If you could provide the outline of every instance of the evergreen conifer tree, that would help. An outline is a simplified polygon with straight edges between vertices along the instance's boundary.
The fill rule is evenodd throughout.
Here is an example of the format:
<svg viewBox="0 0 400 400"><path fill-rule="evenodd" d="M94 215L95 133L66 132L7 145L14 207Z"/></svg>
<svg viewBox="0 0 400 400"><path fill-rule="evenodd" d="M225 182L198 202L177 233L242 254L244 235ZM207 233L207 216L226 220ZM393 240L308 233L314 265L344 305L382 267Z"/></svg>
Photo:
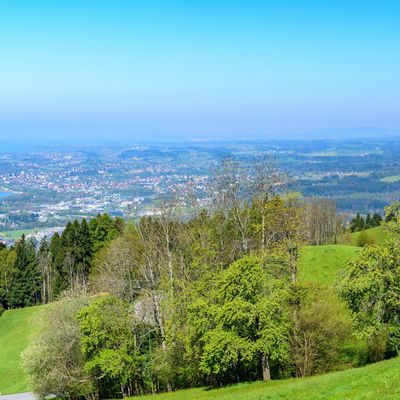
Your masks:
<svg viewBox="0 0 400 400"><path fill-rule="evenodd" d="M50 260L51 268L53 276L52 297L55 298L64 290L68 288L68 272L65 268L64 257L64 251L60 235L56 232L52 237L50 244Z"/></svg>
<svg viewBox="0 0 400 400"><path fill-rule="evenodd" d="M365 222L365 229L368 229L374 226L372 222L372 220L370 215L368 212Z"/></svg>
<svg viewBox="0 0 400 400"><path fill-rule="evenodd" d="M25 235L24 234L16 246L16 257L8 301L11 308L16 308L30 306L40 303L41 282L41 278L36 257L34 242L26 240Z"/></svg>
<svg viewBox="0 0 400 400"><path fill-rule="evenodd" d="M83 219L80 225L78 225L76 233L77 237L76 248L75 247L77 265L76 266L78 276L80 281L87 282L89 277L91 261L92 259L92 248L91 237L90 233L89 226L86 219Z"/></svg>
<svg viewBox="0 0 400 400"><path fill-rule="evenodd" d="M373 217L372 218L373 226L380 226L381 222L382 222L382 218L380 214L378 213L374 213Z"/></svg>

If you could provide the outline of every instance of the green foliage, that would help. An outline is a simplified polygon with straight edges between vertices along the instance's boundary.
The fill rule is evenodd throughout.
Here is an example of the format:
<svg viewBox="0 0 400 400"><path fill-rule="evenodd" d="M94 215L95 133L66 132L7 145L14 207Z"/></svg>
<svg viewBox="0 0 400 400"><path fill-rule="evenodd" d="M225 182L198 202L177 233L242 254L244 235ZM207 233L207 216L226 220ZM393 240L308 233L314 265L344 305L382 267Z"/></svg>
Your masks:
<svg viewBox="0 0 400 400"><path fill-rule="evenodd" d="M64 260L64 251L60 235L56 232L51 238L50 247L50 262L52 270L53 276L53 298L57 298L62 292L67 289L68 285L68 272L65 267Z"/></svg>
<svg viewBox="0 0 400 400"><path fill-rule="evenodd" d="M92 246L89 228L87 222L84 218L80 224L78 220L76 220L72 223L68 223L61 236L61 241L63 249L64 259L64 266L65 274L68 274L69 282L68 286L72 286L75 282L84 283L88 281L91 260L92 258Z"/></svg>
<svg viewBox="0 0 400 400"><path fill-rule="evenodd" d="M84 218L80 223L77 219L67 225L61 236L57 232L53 235L49 245L46 239L42 240L37 252L33 242L26 239L24 235L14 248L7 249L3 244L0 248L0 304L5 308L11 308L24 307L42 303L46 304L59 296L64 291L79 284L87 284L94 259L103 248L119 235L123 227L123 222L119 218L113 219L105 214L92 219L89 224Z"/></svg>
<svg viewBox="0 0 400 400"><path fill-rule="evenodd" d="M113 219L107 214L99 214L96 218L92 218L89 223L89 227L93 253L97 252L104 246L120 235L124 227L124 223L122 219L118 218Z"/></svg>
<svg viewBox="0 0 400 400"><path fill-rule="evenodd" d="M216 385L259 379L282 378L297 375L303 376L362 364L365 360L364 341L369 342L370 360L378 358L383 346L392 345L397 334L394 330L395 321L383 321L373 335L361 334L363 324L357 324L357 332L362 339L355 343L349 313L330 288L306 282L318 281L333 285L347 258L356 255L356 261L365 250L349 246L301 247L309 235L304 232L303 204L296 195L281 197L264 193L248 201L243 191L253 189L253 182L236 182L237 164L226 163L217 183L223 192L218 192L215 212L197 211L193 219L184 221L175 216L176 206L161 203L157 216L145 217L121 230L118 221L105 216L99 216L88 223L84 220L70 223L61 236L54 235L48 252L55 294L81 283L101 294L73 308L75 298L61 299L54 307L60 318L57 324L64 329L50 329L47 336L36 337L26 356L26 364L38 393L54 393L65 397L82 396L118 397L209 384ZM398 309L395 296L384 298L377 290L387 286L375 279L375 287L363 294L362 301L371 293L380 295L366 299L369 306L373 300L383 301L371 313L373 318L381 317L380 310ZM352 291L358 287L352 283L347 294L343 283L341 292L355 316L354 306L358 300ZM73 375L71 380L65 380L57 368L66 361L71 362ZM43 366L47 378L39 381L39 365ZM55 360L47 354L59 353L62 361L55 365ZM71 344L66 351L59 350L62 341ZM47 260L39 250L38 260ZM349 298L357 301L349 305ZM366 258L370 263L371 253Z"/></svg>
<svg viewBox="0 0 400 400"><path fill-rule="evenodd" d="M247 340L241 337L234 332L229 330L224 330L220 328L215 329L207 332L204 338L205 345L200 367L205 375L213 375L220 378L238 371L240 366L243 368L250 367L254 358L254 346Z"/></svg>
<svg viewBox="0 0 400 400"><path fill-rule="evenodd" d="M126 303L115 297L107 295L97 298L79 312L78 317L81 335L81 346L85 364L85 370L96 379L99 396L104 397L119 395L125 396L137 393L138 388L143 382L142 377L144 368L145 356L151 341L151 336L144 326L135 321ZM142 339L147 336L147 340Z"/></svg>
<svg viewBox="0 0 400 400"><path fill-rule="evenodd" d="M398 267L400 263L400 239L388 239L383 246L366 246L355 258L351 260L340 287L341 296L345 299L353 313L355 324L360 335L370 341L379 340L382 344L382 337L387 339L388 351L397 354L400 349L400 327L398 317L398 310L400 306L400 272ZM385 354L383 349L381 357Z"/></svg>
<svg viewBox="0 0 400 400"><path fill-rule="evenodd" d="M11 287L12 281L12 277L14 272L14 268L16 260L16 254L15 249L8 249L3 246L0 250L0 303L3 308L8 308L9 304L9 294Z"/></svg>
<svg viewBox="0 0 400 400"><path fill-rule="evenodd" d="M263 373L270 374L270 367L277 368L287 362L289 350L288 343L288 318L286 306L287 290L283 284L269 275L263 267L261 259L253 256L248 256L235 262L224 271L216 276L210 292L197 297L189 307L189 313L188 318L191 344L196 348L195 352L200 355L200 367L203 373L211 379L217 382L227 382L239 379L262 377ZM265 364L263 369L257 367L259 361L264 359Z"/></svg>
<svg viewBox="0 0 400 400"><path fill-rule="evenodd" d="M380 226L372 228L366 230L367 235L372 237L376 244L380 245L384 243L384 242L390 235L387 228L387 224L385 223ZM346 244L350 244L354 246L358 246L358 239L362 231L358 232L351 233L351 242Z"/></svg>
<svg viewBox="0 0 400 400"><path fill-rule="evenodd" d="M43 307L34 322L35 329L29 347L22 353L23 365L29 376L30 388L41 398L52 395L62 398L79 398L95 393L93 378L84 370L84 362L81 349L79 325L76 317L78 312L89 302L86 296L81 294L71 293L57 301Z"/></svg>
<svg viewBox="0 0 400 400"><path fill-rule="evenodd" d="M372 217L369 213L367 215L365 219L358 213L357 213L356 217L351 220L350 223L350 227L349 227L351 232L357 232L376 227L380 226L383 220L380 214L376 213L374 213Z"/></svg>
<svg viewBox="0 0 400 400"><path fill-rule="evenodd" d="M395 223L399 220L400 212L400 201L394 201L394 202L385 208L385 221L388 222L395 222Z"/></svg>
<svg viewBox="0 0 400 400"><path fill-rule="evenodd" d="M40 303L40 289L41 279L35 252L35 247L32 241L25 241L25 236L22 236L21 240L17 243L16 250L16 255L15 262L11 277L11 281L7 296L7 302L11 308L15 308L31 306Z"/></svg>
<svg viewBox="0 0 400 400"><path fill-rule="evenodd" d="M361 230L365 229L365 222L363 218L363 216L362 218L358 212L356 216L356 217L351 220L350 224L350 228L351 232L361 231Z"/></svg>
<svg viewBox="0 0 400 400"><path fill-rule="evenodd" d="M292 315L291 343L292 355L297 375L302 377L331 370L344 368L358 363L358 358L353 356L355 360L348 360L347 354L348 346L352 345L352 334L350 313L331 288L324 285L304 283L295 285L293 296L294 307Z"/></svg>
<svg viewBox="0 0 400 400"><path fill-rule="evenodd" d="M44 303L49 299L57 298L63 291L76 285L88 282L90 273L92 268L93 260L101 249L119 235L123 227L123 222L119 219L113 219L106 214L91 219L89 223L84 219L80 222L76 220L67 224L61 236L57 232L53 235L50 242L49 255L49 265L46 271L47 275L43 282L46 282L47 290L42 293L46 293L47 299L43 299Z"/></svg>
<svg viewBox="0 0 400 400"><path fill-rule="evenodd" d="M357 240L357 246L362 247L369 245L371 245L376 244L376 240L375 236L372 235L374 234L368 234L366 230L362 230L359 234Z"/></svg>

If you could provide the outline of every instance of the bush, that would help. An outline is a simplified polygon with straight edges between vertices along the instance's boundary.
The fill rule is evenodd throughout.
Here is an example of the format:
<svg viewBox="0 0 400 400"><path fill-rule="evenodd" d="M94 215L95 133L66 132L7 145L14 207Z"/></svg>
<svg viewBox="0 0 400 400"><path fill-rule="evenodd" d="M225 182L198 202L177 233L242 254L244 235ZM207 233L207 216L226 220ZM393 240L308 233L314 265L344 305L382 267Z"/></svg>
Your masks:
<svg viewBox="0 0 400 400"><path fill-rule="evenodd" d="M23 365L28 374L31 388L39 398L44 398L50 395L55 395L60 398L76 399L89 396L95 393L95 389L92 377L85 371L81 349L79 326L75 316L81 308L87 304L87 299L83 297L73 297L62 299L43 308L35 320L37 327L34 331L29 347L22 353Z"/></svg>
<svg viewBox="0 0 400 400"><path fill-rule="evenodd" d="M349 360L349 348L351 344L352 334L350 313L331 288L316 284L300 283L296 287L291 339L291 345L292 359L296 369L296 375L302 377L333 370L343 369L348 363L353 364L353 360Z"/></svg>
<svg viewBox="0 0 400 400"><path fill-rule="evenodd" d="M337 239L338 244L347 245L352 245L353 243L353 238L350 231L348 230L346 230L346 231L339 235L338 240Z"/></svg>
<svg viewBox="0 0 400 400"><path fill-rule="evenodd" d="M147 355L150 349L156 343L150 343L153 327L145 325L135 319L127 303L111 295L101 295L80 311L77 316L80 328L81 348L85 363L84 368L94 377L100 398L110 398L118 396L127 397L143 393L146 388L143 381L143 372L146 368Z"/></svg>
<svg viewBox="0 0 400 400"><path fill-rule="evenodd" d="M377 243L377 241L375 235L369 234L364 230L362 231L361 231L357 239L357 245L360 247L364 247L368 245L372 245Z"/></svg>
<svg viewBox="0 0 400 400"><path fill-rule="evenodd" d="M5 310L4 311L4 307L0 304L0 317L1 317Z"/></svg>

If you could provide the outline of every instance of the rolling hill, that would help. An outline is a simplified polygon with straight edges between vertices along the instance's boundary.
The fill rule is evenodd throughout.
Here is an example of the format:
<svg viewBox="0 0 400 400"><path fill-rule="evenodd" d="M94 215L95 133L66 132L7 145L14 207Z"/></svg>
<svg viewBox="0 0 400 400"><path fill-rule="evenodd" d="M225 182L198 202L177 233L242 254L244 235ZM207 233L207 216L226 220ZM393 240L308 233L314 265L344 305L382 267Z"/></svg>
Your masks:
<svg viewBox="0 0 400 400"><path fill-rule="evenodd" d="M306 246L301 250L298 267L299 271L299 279L321 283L329 285L333 285L337 280L339 278L340 272L344 270L348 259L356 255L360 248L355 246L341 245L326 245L322 246Z"/></svg>
<svg viewBox="0 0 400 400"><path fill-rule="evenodd" d="M386 233L382 226L378 226L378 227L371 228L366 230L365 231L369 237L373 239L376 243L377 244L381 244L388 236L387 231ZM358 239L360 232L355 232L351 234L352 243L355 247L357 245Z"/></svg>
<svg viewBox="0 0 400 400"><path fill-rule="evenodd" d="M302 280L312 281L329 285L333 285L340 276L340 272L344 270L349 259L357 254L361 248L357 246L359 236L361 232L355 232L350 235L350 243L348 244L313 246L306 246L301 250L298 267L299 271L299 278ZM384 230L382 226L371 228L365 231L370 239L371 237L375 243L379 245L388 237L388 233Z"/></svg>

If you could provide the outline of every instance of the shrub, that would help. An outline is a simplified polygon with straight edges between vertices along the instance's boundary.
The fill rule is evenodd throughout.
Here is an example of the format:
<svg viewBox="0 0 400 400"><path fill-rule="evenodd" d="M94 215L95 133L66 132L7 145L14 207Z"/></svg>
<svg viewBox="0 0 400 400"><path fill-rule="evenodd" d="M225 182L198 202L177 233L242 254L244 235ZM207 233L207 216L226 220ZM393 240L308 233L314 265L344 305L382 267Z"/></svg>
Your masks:
<svg viewBox="0 0 400 400"><path fill-rule="evenodd" d="M77 312L87 303L87 299L83 297L64 298L47 306L40 312L35 321L37 327L34 331L29 348L22 353L23 365L29 376L30 386L40 399L50 395L55 395L60 398L76 399L89 396L95 393L95 389L92 378L84 369L83 357L81 351L79 326L76 317Z"/></svg>
<svg viewBox="0 0 400 400"><path fill-rule="evenodd" d="M296 369L296 375L301 377L337 369L342 369L344 363L349 364L345 361L347 348L352 335L350 314L331 288L316 284L299 283L296 288L294 300L294 308L292 325L291 344L292 359Z"/></svg>
<svg viewBox="0 0 400 400"><path fill-rule="evenodd" d="M369 234L364 230L362 231L361 231L357 239L357 245L360 247L364 247L368 245L372 245L377 243L375 235Z"/></svg>

